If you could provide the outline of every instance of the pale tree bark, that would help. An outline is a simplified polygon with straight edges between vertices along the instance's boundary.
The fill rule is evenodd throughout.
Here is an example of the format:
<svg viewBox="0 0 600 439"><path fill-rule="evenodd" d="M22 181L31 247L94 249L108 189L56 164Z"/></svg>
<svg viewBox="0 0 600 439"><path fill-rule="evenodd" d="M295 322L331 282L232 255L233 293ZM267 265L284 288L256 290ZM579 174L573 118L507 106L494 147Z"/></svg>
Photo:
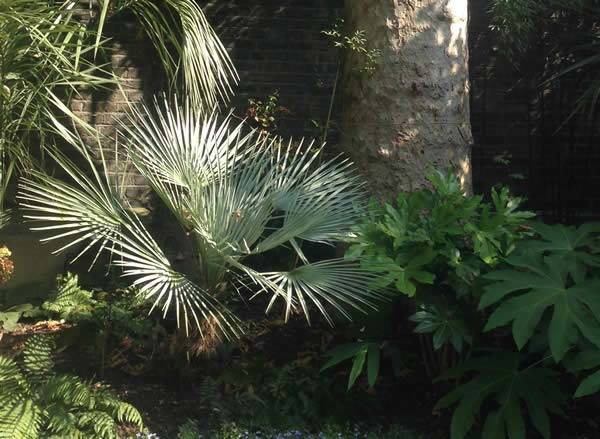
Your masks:
<svg viewBox="0 0 600 439"><path fill-rule="evenodd" d="M345 62L343 98L342 133L342 147L352 158L367 179L374 195L387 198L392 197L400 191L411 191L426 184L425 176L433 169L452 169L458 174L465 189L471 191L470 147L472 142L469 111L468 54L467 35L468 13L467 0L346 0L347 25L349 31L360 29L367 31L368 47L383 50L379 65L372 75L357 72L363 60L351 55Z"/></svg>

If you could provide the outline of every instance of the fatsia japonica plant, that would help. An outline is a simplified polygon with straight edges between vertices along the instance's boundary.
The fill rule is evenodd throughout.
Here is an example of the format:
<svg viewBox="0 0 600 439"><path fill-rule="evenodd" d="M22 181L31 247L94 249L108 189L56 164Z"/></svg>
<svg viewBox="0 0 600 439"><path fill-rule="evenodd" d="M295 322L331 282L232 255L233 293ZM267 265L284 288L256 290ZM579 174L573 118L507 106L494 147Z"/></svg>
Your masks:
<svg viewBox="0 0 600 439"><path fill-rule="evenodd" d="M286 320L295 309L310 321L311 309L316 309L328 322L333 322L332 309L349 318L350 310L371 307L382 294L371 288L376 275L353 259L310 260L302 249L306 242L330 245L347 238L363 213L365 195L361 181L352 171L352 164L346 160L322 159L322 149L307 144L287 143L252 132L244 133L244 124L233 125L232 118L198 112L188 100L182 104L163 99L152 108L142 106L132 110L129 121L123 125L128 141L122 148L184 230L196 249L196 269L189 273L178 273L145 226L123 197L117 183L107 177L107 163L100 148L102 169L97 170L88 147L63 126L58 128L87 162L90 170L82 170L58 150L49 152L68 178L62 180L34 170L20 182L19 200L26 218L39 224L32 229L49 233L44 241L68 240L56 252L80 246L78 257L94 248L112 255L112 264L122 267L125 275L134 278L133 285L165 313L173 308L179 326L202 328L206 321L222 335L229 338L237 337L243 326L226 304L237 293L271 294L267 310L279 299L284 302ZM287 270L262 271L253 266L251 257L285 247L295 255L296 264Z"/></svg>
<svg viewBox="0 0 600 439"><path fill-rule="evenodd" d="M574 394L575 399L600 391L600 373L596 370L600 365L600 324L600 279L598 271L600 264L600 224L588 223L578 227L533 223L531 227L536 239L521 240L499 268L483 276L488 283L479 302L479 308L486 320L484 331L499 341L502 334L500 328L510 325L510 337L501 344L504 349L491 354L481 350L471 359L446 374L443 379L465 379L465 383L458 386L438 402L438 409L456 405L452 419L451 436L458 439L466 437L484 406L490 408L482 428L483 437L514 438L527 438L527 419L544 438L551 438L550 414L560 415L568 397L558 386L561 373L565 371L580 375L592 370L580 383ZM514 346L518 353L507 349Z"/></svg>

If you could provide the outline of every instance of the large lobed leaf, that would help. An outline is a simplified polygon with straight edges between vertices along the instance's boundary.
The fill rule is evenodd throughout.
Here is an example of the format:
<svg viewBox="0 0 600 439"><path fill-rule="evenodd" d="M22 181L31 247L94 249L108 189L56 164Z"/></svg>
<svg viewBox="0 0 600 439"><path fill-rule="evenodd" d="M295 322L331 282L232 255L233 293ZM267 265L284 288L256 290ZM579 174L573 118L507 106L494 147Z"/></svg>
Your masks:
<svg viewBox="0 0 600 439"><path fill-rule="evenodd" d="M556 361L560 361L581 336L600 347L600 293L600 279L587 279L579 270L575 270L559 255L546 256L529 253L525 253L506 260L512 268L493 272L484 277L495 282L487 286L480 302L480 310L494 305L498 305L489 318L484 330L489 331L504 325L512 324L512 332L517 345L520 350L530 339L537 328L543 324L544 313L548 312L551 316L547 329L547 335L551 353Z"/></svg>
<svg viewBox="0 0 600 439"><path fill-rule="evenodd" d="M451 422L451 439L464 439L473 427L483 404L491 403L495 407L487 416L483 425L481 437L488 439L524 439L529 437L523 413L527 413L530 421L538 432L546 439L551 438L549 413L562 414L561 407L566 399L559 389L557 382L557 374L551 370L535 364L529 365L523 364L520 355L510 352L500 352L496 354L471 360L448 372L442 379L455 379L468 374L475 374L470 380L456 388L438 402L436 410L456 405Z"/></svg>

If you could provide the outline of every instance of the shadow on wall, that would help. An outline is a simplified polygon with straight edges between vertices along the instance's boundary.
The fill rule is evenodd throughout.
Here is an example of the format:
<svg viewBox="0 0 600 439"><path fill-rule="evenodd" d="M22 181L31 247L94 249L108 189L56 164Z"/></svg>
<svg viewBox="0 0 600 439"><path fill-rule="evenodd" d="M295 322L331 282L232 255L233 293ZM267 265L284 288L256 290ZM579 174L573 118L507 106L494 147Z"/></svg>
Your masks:
<svg viewBox="0 0 600 439"><path fill-rule="evenodd" d="M442 169L453 168L463 180L465 187L470 186L470 150L472 141L470 128L468 70L467 29L467 0L435 0L398 2L391 0L380 1L375 4L346 0L350 26L354 29L366 29L371 44L383 51L379 66L370 78L350 70L360 59L347 63L344 81L344 114L342 138L344 147L368 179L373 192L384 197L394 196L400 191L408 191L427 184L424 178L432 168Z"/></svg>

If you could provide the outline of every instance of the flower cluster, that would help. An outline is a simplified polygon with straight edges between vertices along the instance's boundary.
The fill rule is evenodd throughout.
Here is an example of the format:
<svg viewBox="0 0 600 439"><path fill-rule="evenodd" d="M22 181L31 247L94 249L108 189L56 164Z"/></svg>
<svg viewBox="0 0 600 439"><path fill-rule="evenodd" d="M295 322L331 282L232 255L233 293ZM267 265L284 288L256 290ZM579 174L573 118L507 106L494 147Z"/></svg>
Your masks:
<svg viewBox="0 0 600 439"><path fill-rule="evenodd" d="M5 245L0 248L0 285L7 283L11 279L14 272L14 263L11 258L12 253Z"/></svg>

